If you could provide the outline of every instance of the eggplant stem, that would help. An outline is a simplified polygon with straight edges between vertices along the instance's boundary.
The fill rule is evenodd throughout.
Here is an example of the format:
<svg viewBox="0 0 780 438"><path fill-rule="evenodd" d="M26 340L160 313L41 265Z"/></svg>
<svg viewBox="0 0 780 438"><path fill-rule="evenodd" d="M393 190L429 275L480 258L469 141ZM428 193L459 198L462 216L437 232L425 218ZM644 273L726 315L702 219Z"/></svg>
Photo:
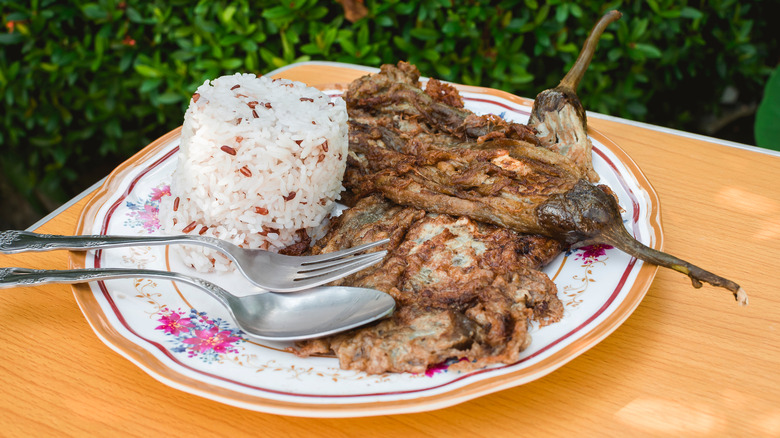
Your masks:
<svg viewBox="0 0 780 438"><path fill-rule="evenodd" d="M619 226L609 227L605 232L600 234L598 240L602 243L611 245L638 259L680 272L688 276L691 280L694 287L698 288L702 287L702 281L717 287L722 287L732 292L737 302L743 306L748 305L748 297L745 291L737 283L712 273L674 256L651 248L634 239L621 224Z"/></svg>
<svg viewBox="0 0 780 438"><path fill-rule="evenodd" d="M578 86L593 57L600 37L608 25L622 17L622 13L616 10L613 10L606 13L593 28L585 42L581 51L576 61L559 84L558 88L563 88L575 93Z"/></svg>

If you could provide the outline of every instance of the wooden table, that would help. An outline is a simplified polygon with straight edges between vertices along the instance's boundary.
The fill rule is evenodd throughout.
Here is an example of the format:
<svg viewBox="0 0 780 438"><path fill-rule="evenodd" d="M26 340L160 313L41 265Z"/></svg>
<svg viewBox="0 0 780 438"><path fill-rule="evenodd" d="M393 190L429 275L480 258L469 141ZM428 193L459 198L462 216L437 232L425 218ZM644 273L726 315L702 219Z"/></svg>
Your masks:
<svg viewBox="0 0 780 438"><path fill-rule="evenodd" d="M69 285L52 285L4 290L0 295L0 436L148 436L177 434L235 436L487 436L648 436L780 436L780 300L776 283L780 269L780 155L758 149L595 115L589 117L590 125L616 142L638 163L661 197L665 250L739 282L751 297L749 307L738 307L728 292L708 286L696 291L685 276L662 268L641 304L627 321L604 341L560 369L536 381L444 409L413 414L345 419L317 419L280 416L241 409L182 392L159 382L103 344L91 330L75 301ZM316 66L318 83L343 82L359 72L346 73L337 64L303 64L277 71L275 75L312 82L311 67ZM58 252L0 255L0 266L67 268L68 253ZM91 194L86 194L37 228L38 232L72 234L80 213Z"/></svg>

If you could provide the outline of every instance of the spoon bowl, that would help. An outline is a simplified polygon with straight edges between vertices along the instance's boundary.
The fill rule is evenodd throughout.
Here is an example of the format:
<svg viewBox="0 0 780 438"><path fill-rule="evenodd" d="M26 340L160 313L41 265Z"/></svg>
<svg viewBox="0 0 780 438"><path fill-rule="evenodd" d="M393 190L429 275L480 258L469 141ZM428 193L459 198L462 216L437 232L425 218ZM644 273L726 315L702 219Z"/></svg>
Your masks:
<svg viewBox="0 0 780 438"><path fill-rule="evenodd" d="M334 287L323 286L292 293L274 293L258 289L255 293L240 297L208 281L175 272L140 269L108 268L65 270L38 270L22 268L0 268L0 288L5 288L52 283L80 283L105 279L130 278L151 278L180 281L200 288L222 304L230 313L239 329L252 338L269 341L293 341L321 337L358 327L390 315L395 310L395 301L390 295L374 289L338 286Z"/></svg>
<svg viewBox="0 0 780 438"><path fill-rule="evenodd" d="M361 326L390 315L395 308L395 301L389 294L372 289L341 286L323 286L294 293L275 293L267 292L237 298L238 303L228 307L238 327L248 335L262 340L283 341L301 340L329 335Z"/></svg>

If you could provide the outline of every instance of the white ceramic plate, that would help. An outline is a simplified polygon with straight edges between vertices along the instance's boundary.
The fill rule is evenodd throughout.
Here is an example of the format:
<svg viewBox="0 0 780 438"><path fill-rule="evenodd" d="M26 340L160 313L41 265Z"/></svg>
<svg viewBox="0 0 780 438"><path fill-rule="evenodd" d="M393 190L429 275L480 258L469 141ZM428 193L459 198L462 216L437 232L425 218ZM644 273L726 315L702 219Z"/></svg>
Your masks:
<svg viewBox="0 0 780 438"><path fill-rule="evenodd" d="M404 374L371 375L339 369L337 359L323 357L302 359L283 351L284 345L255 342L240 333L222 306L194 288L165 281L144 279L103 281L73 286L76 297L89 323L105 343L162 382L182 390L247 409L291 415L333 417L379 415L437 409L534 380L566 364L615 330L633 311L643 297L657 269L610 248L588 248L560 256L545 269L557 285L566 309L562 321L546 327L530 329L534 340L518 362L465 373L451 372L444 366L420 375ZM157 140L114 171L83 212L77 234L158 234L157 211L160 197L167 196L167 188L175 166L179 140L178 129ZM638 240L660 250L662 238L657 195L631 159L603 135L592 131L595 169L620 198L625 225ZM72 267L132 267L189 271L163 247L141 247L104 250L72 256ZM518 122L526 122L530 107L529 101L496 90L461 87L467 108L479 113L493 113ZM210 280L239 293L246 281L237 274L206 276ZM338 94L340 90L332 88L327 93Z"/></svg>

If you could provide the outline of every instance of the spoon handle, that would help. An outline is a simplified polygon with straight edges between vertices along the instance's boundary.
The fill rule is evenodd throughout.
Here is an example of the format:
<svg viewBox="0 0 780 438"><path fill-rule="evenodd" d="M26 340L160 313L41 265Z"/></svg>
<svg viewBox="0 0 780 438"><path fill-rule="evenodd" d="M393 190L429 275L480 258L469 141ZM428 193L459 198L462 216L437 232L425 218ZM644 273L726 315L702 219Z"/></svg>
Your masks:
<svg viewBox="0 0 780 438"><path fill-rule="evenodd" d="M235 300L234 296L220 287L206 280L173 272L143 269L115 268L91 268L68 270L49 270L9 267L0 269L0 288L9 288L21 286L29 286L41 284L60 283L71 284L106 279L137 278L153 278L167 280L181 281L200 288L221 302L226 305Z"/></svg>
<svg viewBox="0 0 780 438"><path fill-rule="evenodd" d="M109 268L89 269L61 270L28 269L26 268L10 267L8 268L0 268L0 287L8 288L18 286L26 286L40 284L61 283L72 284L104 279L152 277L164 279L180 279L171 277L170 272L139 269Z"/></svg>
<svg viewBox="0 0 780 438"><path fill-rule="evenodd" d="M227 243L207 236L174 235L166 236L119 236L97 235L64 236L60 235L40 234L26 231L10 230L0 232L0 252L9 254L30 251L47 251L59 249L78 250L87 250L99 248L109 248L145 245L164 245L174 243L190 243L207 246L224 251L230 250Z"/></svg>

